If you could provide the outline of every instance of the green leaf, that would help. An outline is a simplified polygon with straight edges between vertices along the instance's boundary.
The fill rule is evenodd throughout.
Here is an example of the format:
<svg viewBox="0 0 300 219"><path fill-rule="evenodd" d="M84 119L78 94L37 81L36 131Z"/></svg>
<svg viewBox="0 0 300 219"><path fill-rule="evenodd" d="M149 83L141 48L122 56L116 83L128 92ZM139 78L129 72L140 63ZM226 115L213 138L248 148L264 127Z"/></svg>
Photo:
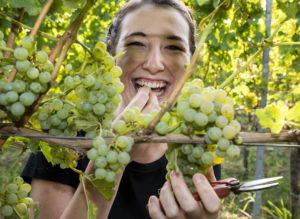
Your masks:
<svg viewBox="0 0 300 219"><path fill-rule="evenodd" d="M52 156L50 152L51 152L51 148L48 143L44 142L43 143L41 140L40 145L41 150L48 162L52 162Z"/></svg>
<svg viewBox="0 0 300 219"><path fill-rule="evenodd" d="M34 218L35 219L37 218L40 212L38 206L39 203L38 202L34 202L33 204L33 208Z"/></svg>
<svg viewBox="0 0 300 219"><path fill-rule="evenodd" d="M38 150L40 145L39 142L39 141L31 139L28 144L28 148L35 154L36 154Z"/></svg>
<svg viewBox="0 0 300 219"><path fill-rule="evenodd" d="M288 121L293 120L297 122L299 121L300 123L300 101L298 101L288 112L286 118Z"/></svg>
<svg viewBox="0 0 300 219"><path fill-rule="evenodd" d="M88 219L96 219L96 213L97 209L95 205L89 201L88 206Z"/></svg>
<svg viewBox="0 0 300 219"><path fill-rule="evenodd" d="M177 161L179 151L178 144L168 144L168 153L167 151L166 156L168 160L168 167L172 170L176 170L174 171L178 172L180 171L180 167L179 169Z"/></svg>
<svg viewBox="0 0 300 219"><path fill-rule="evenodd" d="M280 101L275 104L276 103L274 103L265 107L264 109L260 109L256 111L256 114L259 119L260 125L261 123L262 128L270 128L272 133L279 133L286 122L285 119L288 109L288 107L281 101Z"/></svg>
<svg viewBox="0 0 300 219"><path fill-rule="evenodd" d="M80 7L80 5L82 1L83 0L63 0L63 7L65 8L74 9L78 9L76 8Z"/></svg>
<svg viewBox="0 0 300 219"><path fill-rule="evenodd" d="M38 1L32 0L8 0L9 3L12 8L25 8L25 10L30 16L34 16L40 13L41 7Z"/></svg>
<svg viewBox="0 0 300 219"><path fill-rule="evenodd" d="M75 120L75 124L78 129L81 129L85 131L90 131L94 130L98 127L98 123L97 120L88 120L90 121L84 120Z"/></svg>
<svg viewBox="0 0 300 219"><path fill-rule="evenodd" d="M90 180L92 183L104 197L107 200L111 200L115 192L113 189L114 185L115 187L115 182L108 182L104 180L96 179L95 179L91 177L90 176Z"/></svg>
<svg viewBox="0 0 300 219"><path fill-rule="evenodd" d="M284 13L286 14L287 18L294 18L299 10L298 1L299 0L295 0L292 2L286 1L284 0L280 0L282 1L277 1L277 5L278 9L279 9Z"/></svg>
<svg viewBox="0 0 300 219"><path fill-rule="evenodd" d="M204 5L209 3L211 1L205 0L196 0L196 3L200 6Z"/></svg>

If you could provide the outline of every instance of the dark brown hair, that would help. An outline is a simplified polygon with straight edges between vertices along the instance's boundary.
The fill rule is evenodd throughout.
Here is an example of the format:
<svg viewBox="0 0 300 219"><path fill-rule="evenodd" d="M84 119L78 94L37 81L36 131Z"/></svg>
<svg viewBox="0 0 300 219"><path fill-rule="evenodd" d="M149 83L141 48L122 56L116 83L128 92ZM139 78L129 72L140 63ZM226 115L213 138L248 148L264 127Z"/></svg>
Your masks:
<svg viewBox="0 0 300 219"><path fill-rule="evenodd" d="M131 0L122 8L119 11L113 21L109 29L108 34L106 39L107 47L108 52L109 52L114 55L115 52L113 47L115 47L116 46L119 39L122 21L127 14L147 4L153 5L159 7L170 7L175 9L176 10L184 17L188 24L189 28L189 45L191 54L193 54L195 50L195 25L190 11L183 3L178 0Z"/></svg>

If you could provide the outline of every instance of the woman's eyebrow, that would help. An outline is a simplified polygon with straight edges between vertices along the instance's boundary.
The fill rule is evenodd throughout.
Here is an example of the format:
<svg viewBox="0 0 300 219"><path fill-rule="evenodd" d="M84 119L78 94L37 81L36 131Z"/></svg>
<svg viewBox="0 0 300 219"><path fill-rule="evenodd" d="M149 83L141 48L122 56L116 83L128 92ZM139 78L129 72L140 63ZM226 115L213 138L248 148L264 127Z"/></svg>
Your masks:
<svg viewBox="0 0 300 219"><path fill-rule="evenodd" d="M134 32L132 33L127 35L123 38L123 42L124 41L133 36L139 36L146 37L146 34L142 32Z"/></svg>
<svg viewBox="0 0 300 219"><path fill-rule="evenodd" d="M167 39L172 40L179 41L185 44L186 46L187 44L187 43L184 39L180 37L175 35L170 35L172 36L168 36Z"/></svg>
<svg viewBox="0 0 300 219"><path fill-rule="evenodd" d="M179 41L181 42L187 46L188 45L186 41L181 37L176 35L171 35L166 37L168 38L166 39L171 40ZM123 41L125 41L129 38L133 36L139 36L146 37L147 35L145 33L141 32L134 32L132 33L131 33L127 35L123 38Z"/></svg>

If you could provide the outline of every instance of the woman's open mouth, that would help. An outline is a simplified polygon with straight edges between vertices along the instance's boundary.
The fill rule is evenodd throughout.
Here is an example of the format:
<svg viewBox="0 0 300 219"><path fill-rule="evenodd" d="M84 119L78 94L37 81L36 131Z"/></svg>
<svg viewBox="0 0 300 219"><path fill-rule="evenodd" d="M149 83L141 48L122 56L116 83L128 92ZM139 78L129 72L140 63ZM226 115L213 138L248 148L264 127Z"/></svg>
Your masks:
<svg viewBox="0 0 300 219"><path fill-rule="evenodd" d="M134 80L134 83L136 91L138 92L139 88L143 87L144 86L150 87L153 92L158 96L159 96L163 95L166 90L168 83L166 81L160 80L151 80L142 78L138 78Z"/></svg>

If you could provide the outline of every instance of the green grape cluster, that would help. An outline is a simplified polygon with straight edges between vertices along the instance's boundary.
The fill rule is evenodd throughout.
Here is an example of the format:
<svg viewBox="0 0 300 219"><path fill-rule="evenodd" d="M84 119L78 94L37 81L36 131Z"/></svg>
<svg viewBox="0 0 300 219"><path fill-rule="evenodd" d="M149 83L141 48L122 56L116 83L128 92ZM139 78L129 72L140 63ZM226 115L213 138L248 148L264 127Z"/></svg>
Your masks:
<svg viewBox="0 0 300 219"><path fill-rule="evenodd" d="M17 72L15 79L11 82L7 84L5 80L1 80L0 85L1 90L0 97L0 106L6 110L9 118L13 121L19 120L21 116L25 113L26 109L34 103L37 99L40 94L46 92L48 89L48 84L52 78L50 73L53 69L53 65L48 59L48 55L44 50L36 51L33 39L29 36L24 36L26 37L22 38L20 46L14 49L13 55L15 60L14 64L16 68Z"/></svg>
<svg viewBox="0 0 300 219"><path fill-rule="evenodd" d="M29 210L33 205L33 200L29 197L27 197L29 192L30 192L31 188L30 184L24 183L24 180L19 176L18 176L13 179L13 182L6 184L0 192L0 215L4 217L14 218L14 215L19 216L23 218L28 217Z"/></svg>
<svg viewBox="0 0 300 219"><path fill-rule="evenodd" d="M192 185L191 177L197 172L206 173L207 169L212 166L221 163L224 157L235 158L239 156L240 152L240 148L236 145L241 143L241 139L238 135L241 129L240 124L234 118L234 103L232 99L228 97L225 91L221 89L216 89L209 87L204 88L203 82L199 79L196 79L191 82L187 82L183 88L177 102L176 109L172 114L162 118L160 122L156 126L156 132L163 135L168 133L169 127L176 121L179 127L174 132L189 135L200 135L204 136L205 142L202 144L194 144L170 145L167 153L167 157L169 161L168 170L170 171L178 168L182 171L189 186ZM173 150L176 151L176 157L174 154Z"/></svg>
<svg viewBox="0 0 300 219"><path fill-rule="evenodd" d="M115 140L111 144L107 145L105 141L102 137L98 136L93 141L93 148L87 152L87 156L89 159L94 161L95 174L95 178L99 180L103 180L107 182L112 183L116 180L116 175L122 173L125 167L130 161L130 157L129 153L131 150L134 142L132 138L127 136L116 136Z"/></svg>
<svg viewBox="0 0 300 219"><path fill-rule="evenodd" d="M55 165L59 165L61 169L70 168L75 168L77 165L78 156L75 152L70 149L62 147L56 146L57 145L50 144L50 152L51 158L50 162L51 162Z"/></svg>
<svg viewBox="0 0 300 219"><path fill-rule="evenodd" d="M70 125L68 122L68 118L72 115L73 115L72 110L74 107L72 104L61 101L63 100L58 99L54 99L50 101L43 104L34 116L36 117L36 121L40 124L41 129L45 131L49 131L47 132L52 135L65 136L71 136L75 134L69 129Z"/></svg>
<svg viewBox="0 0 300 219"><path fill-rule="evenodd" d="M119 78L122 73L122 69L115 65L115 59L107 53L104 43L100 42L96 44L96 45L93 51L93 56L89 55L84 62L80 72L74 72L72 66L69 64L64 67L70 73L75 73L73 74L68 74L63 80L63 84L66 95L64 97L66 101L74 103L71 111L69 122L75 124L73 129L77 131L84 130L87 137L94 137L98 136L101 130L104 137L107 136L111 136L112 123L111 122L114 117L114 112L122 98L120 93L124 91L124 86Z"/></svg>

